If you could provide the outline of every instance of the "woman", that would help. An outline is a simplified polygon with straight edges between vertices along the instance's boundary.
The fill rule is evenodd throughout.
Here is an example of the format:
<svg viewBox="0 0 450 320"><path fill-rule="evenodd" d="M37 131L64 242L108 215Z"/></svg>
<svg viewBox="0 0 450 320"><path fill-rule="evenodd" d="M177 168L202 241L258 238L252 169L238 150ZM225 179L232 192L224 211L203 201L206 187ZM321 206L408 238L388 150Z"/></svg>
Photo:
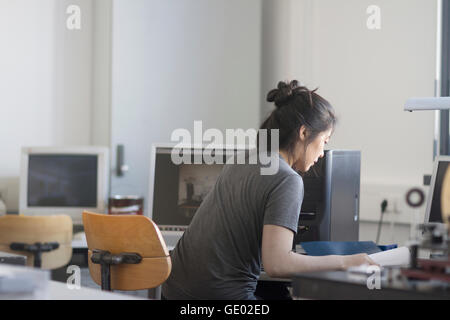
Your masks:
<svg viewBox="0 0 450 320"><path fill-rule="evenodd" d="M171 255L173 268L170 277L163 286L163 296L168 299L256 299L255 292L262 264L266 273L271 277L281 278L288 277L300 272L332 270L344 270L351 266L373 263L367 255L313 257L297 254L292 251L293 238L298 228L298 220L304 193L302 177L296 171L307 172L324 154L324 146L328 143L336 122L334 111L330 104L316 93L298 85L296 80L288 84L280 82L277 89L270 91L266 100L275 103L276 108L263 124L260 129L279 129L279 164L278 173L271 175L261 175L261 164L226 165L212 190L204 200L191 223Z"/></svg>

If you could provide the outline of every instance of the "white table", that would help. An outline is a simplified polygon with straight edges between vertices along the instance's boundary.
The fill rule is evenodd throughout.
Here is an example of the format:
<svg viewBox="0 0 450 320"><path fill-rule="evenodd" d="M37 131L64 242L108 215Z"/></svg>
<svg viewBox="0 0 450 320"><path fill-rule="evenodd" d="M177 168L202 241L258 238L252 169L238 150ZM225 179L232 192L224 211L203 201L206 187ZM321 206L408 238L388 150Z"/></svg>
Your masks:
<svg viewBox="0 0 450 320"><path fill-rule="evenodd" d="M107 292L91 288L82 287L79 289L69 289L66 283L54 281L49 281L48 293L49 292L47 299L50 300L144 300L144 299L132 296L111 292Z"/></svg>
<svg viewBox="0 0 450 320"><path fill-rule="evenodd" d="M72 248L75 249L86 249L88 248L86 240L73 240L72 243Z"/></svg>
<svg viewBox="0 0 450 320"><path fill-rule="evenodd" d="M87 249L88 247L87 243L85 239L81 240L77 239L72 241L72 248L75 249ZM174 249L176 247L172 246L167 246L167 249L170 251Z"/></svg>

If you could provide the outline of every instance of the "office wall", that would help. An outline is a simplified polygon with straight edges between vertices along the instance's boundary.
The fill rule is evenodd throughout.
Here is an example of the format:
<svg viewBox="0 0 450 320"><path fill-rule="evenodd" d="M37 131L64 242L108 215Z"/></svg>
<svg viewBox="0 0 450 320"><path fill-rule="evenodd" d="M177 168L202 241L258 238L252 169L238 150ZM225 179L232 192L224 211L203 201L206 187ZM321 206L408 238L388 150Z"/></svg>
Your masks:
<svg viewBox="0 0 450 320"><path fill-rule="evenodd" d="M20 146L25 145L89 144L110 145L124 143L131 147L130 180L116 180L117 193L146 193L148 153L142 142L167 141L169 132L176 127L191 128L193 120L204 119L206 127L255 127L267 114L272 106L264 103L264 95L278 80L298 78L311 87L320 86L319 91L335 105L340 122L329 147L363 150L361 207L363 219L377 220L380 201L387 196L397 203L399 221L408 222L411 216L403 201L404 190L413 185L421 185L422 174L431 172L433 113L403 113L402 108L405 98L415 95L433 95L435 52L436 2L427 0L381 0L377 3L382 9L381 31L369 31L366 27L368 0L273 0L235 1L133 1L117 0L112 22L112 0L40 0L0 0L0 36L4 39L0 53L2 95L0 99L2 150L0 161L0 193L6 194L8 209L17 209ZM68 31L65 27L66 9L69 4L80 4L83 15L82 30ZM134 127L149 133L144 135L125 131ZM133 117L133 110L142 110ZM116 88L111 92L111 80ZM192 79L205 79L201 83ZM112 38L111 27L116 31Z"/></svg>
<svg viewBox="0 0 450 320"><path fill-rule="evenodd" d="M92 48L93 52L92 73L92 99L91 130L91 141L93 145L110 146L111 136L111 96L112 40L112 0L94 0L92 6L93 25L92 28Z"/></svg>
<svg viewBox="0 0 450 320"><path fill-rule="evenodd" d="M0 191L5 199L8 210L14 211L18 209L18 198L20 167L20 150L22 146L79 145L91 144L91 119L92 21L91 10L92 0L0 0L0 37L2 41L0 53L0 86L1 90L0 103L1 118L0 133L1 148L0 165ZM82 13L82 21L81 30L69 31L66 27L66 8L72 4L79 5Z"/></svg>
<svg viewBox="0 0 450 320"><path fill-rule="evenodd" d="M261 89L263 93L273 88L278 80L297 79L311 88L319 88L319 92L335 106L339 122L328 148L333 149L356 149L362 151L360 221L360 240L376 240L381 201L386 198L389 203L379 242L405 244L411 236L411 223L423 221L425 205L415 211L405 204L405 194L410 187L419 186L428 194L428 187L422 187L423 174L431 174L432 168L434 121L434 112L405 113L402 108L406 99L413 96L434 96L436 58L437 2L426 0L381 0L376 2L361 0L291 0L281 1L263 0L263 8ZM366 10L373 3L381 8L381 30L369 30L366 25L369 15ZM262 101L261 108L261 120L273 109L271 105Z"/></svg>
<svg viewBox="0 0 450 320"><path fill-rule="evenodd" d="M329 149L356 149L362 151L361 193L361 220L378 220L381 201L385 198L389 200L391 210L395 202L398 221L410 222L411 214L404 201L404 196L409 187L422 185L423 174L431 174L433 157L434 112L407 113L402 110L406 99L413 96L433 96L436 64L437 1L421 0L380 0L376 2L363 0L295 0L283 1L280 5L277 1L264 0L263 49L262 89L264 93L271 88L276 79L297 79L311 88L319 88L319 92L335 106L339 122L329 145ZM367 8L375 3L381 10L381 30L371 30L367 28L368 13ZM262 116L272 109L270 105L262 104Z"/></svg>
<svg viewBox="0 0 450 320"><path fill-rule="evenodd" d="M259 122L260 100L261 0L176 0L163 1L149 0L115 0L113 8L113 25L112 121L111 134L114 160L116 146L122 143L125 147L125 162L131 169L122 177L112 176L112 194L136 194L147 197L151 144L157 142L170 142L172 130L179 128L185 128L193 132L194 120L203 120L203 129L216 128L221 130L237 128L256 128Z"/></svg>

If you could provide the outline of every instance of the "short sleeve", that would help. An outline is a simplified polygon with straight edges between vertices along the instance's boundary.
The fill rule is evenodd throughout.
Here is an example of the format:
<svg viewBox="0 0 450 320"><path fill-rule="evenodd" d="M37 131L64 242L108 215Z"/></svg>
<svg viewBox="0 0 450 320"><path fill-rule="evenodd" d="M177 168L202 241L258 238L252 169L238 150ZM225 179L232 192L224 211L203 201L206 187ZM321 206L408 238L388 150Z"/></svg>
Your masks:
<svg viewBox="0 0 450 320"><path fill-rule="evenodd" d="M304 195L304 188L303 181L300 175L296 174L294 175L290 175L286 177L269 193L265 208L264 217L264 225L275 225L284 227L289 229L296 233L298 228L298 222Z"/></svg>

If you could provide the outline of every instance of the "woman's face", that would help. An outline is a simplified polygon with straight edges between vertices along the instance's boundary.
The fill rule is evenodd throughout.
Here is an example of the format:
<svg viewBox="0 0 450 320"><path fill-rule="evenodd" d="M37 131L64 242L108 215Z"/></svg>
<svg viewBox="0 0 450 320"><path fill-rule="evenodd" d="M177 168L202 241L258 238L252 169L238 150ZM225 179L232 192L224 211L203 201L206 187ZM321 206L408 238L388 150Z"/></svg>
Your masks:
<svg viewBox="0 0 450 320"><path fill-rule="evenodd" d="M317 137L308 145L307 144L306 151L303 144L299 149L299 160L295 163L294 167L298 170L302 172L307 172L318 160L324 156L324 146L328 143L332 133L332 127L329 130L319 133ZM304 136L303 141L305 141L305 132L299 134Z"/></svg>

